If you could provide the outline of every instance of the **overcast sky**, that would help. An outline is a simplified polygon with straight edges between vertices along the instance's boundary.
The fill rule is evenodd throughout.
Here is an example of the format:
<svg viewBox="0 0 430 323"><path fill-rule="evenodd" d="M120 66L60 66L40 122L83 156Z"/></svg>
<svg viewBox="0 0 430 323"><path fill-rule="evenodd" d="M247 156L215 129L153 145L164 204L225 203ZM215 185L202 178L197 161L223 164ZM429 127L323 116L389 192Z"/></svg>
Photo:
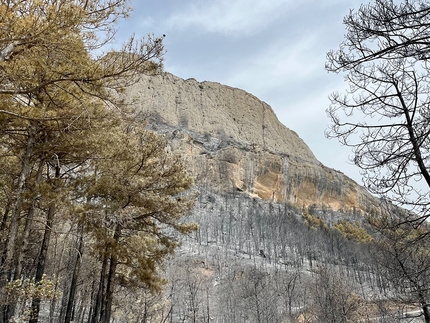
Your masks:
<svg viewBox="0 0 430 323"><path fill-rule="evenodd" d="M199 81L212 81L239 88L251 93L270 105L282 123L300 136L324 165L341 171L361 184L361 178L356 167L348 163L348 158L351 154L350 148L342 147L338 141L325 139L324 132L329 123L325 110L329 104L328 96L331 92L345 87L342 75L328 74L324 68L327 51L337 48L345 33L343 18L351 9L358 9L362 1L355 0L159 0L130 0L134 11L131 17L119 25L118 39L125 38L134 32L138 37L153 33L157 36L166 35L164 42L167 51L164 62L165 70L184 79L193 78Z"/></svg>

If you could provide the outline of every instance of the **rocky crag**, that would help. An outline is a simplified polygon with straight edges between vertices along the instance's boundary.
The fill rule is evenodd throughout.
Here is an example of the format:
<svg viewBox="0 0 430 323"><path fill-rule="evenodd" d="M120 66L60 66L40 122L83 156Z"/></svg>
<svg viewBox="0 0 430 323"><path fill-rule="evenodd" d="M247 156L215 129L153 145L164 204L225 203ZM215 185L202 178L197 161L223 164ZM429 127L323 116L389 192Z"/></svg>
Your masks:
<svg viewBox="0 0 430 323"><path fill-rule="evenodd" d="M166 135L170 140L172 149L185 157L198 188L216 194L241 194L254 199L282 204L287 203L301 207L315 206L320 209L327 208L334 210L360 210L367 212L378 203L367 191L342 173L321 164L315 157L309 148L297 134L280 123L270 106L256 97L242 90L212 82L198 82L194 79L184 80L169 73L163 73L155 76L141 76L140 81L128 88L125 96L127 103L133 105L139 117L147 121L151 128Z"/></svg>

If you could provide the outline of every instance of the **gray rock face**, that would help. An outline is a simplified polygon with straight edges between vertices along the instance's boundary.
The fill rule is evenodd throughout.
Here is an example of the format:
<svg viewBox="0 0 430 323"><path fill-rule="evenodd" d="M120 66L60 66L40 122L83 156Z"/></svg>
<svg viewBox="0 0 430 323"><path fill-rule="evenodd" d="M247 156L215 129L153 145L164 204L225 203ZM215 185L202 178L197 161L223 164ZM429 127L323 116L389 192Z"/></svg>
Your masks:
<svg viewBox="0 0 430 323"><path fill-rule="evenodd" d="M291 203L301 207L313 205L335 209L359 209L368 211L377 201L363 188L342 173L324 166L315 157L309 148L297 134L280 123L270 106L245 91L216 83L210 82L198 82L194 79L184 80L168 73L154 76L142 76L138 83L126 89L125 98L127 103L134 105L139 117L147 121L154 130L166 134L170 139L172 150L183 155L186 159L197 186L219 193L241 192L250 197L280 203Z"/></svg>

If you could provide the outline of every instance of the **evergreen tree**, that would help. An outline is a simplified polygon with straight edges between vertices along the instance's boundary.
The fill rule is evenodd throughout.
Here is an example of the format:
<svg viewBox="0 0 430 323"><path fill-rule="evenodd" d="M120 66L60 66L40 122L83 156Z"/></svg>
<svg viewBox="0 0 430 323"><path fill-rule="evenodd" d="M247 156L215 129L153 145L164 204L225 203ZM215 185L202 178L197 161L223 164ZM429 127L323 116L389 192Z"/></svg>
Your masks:
<svg viewBox="0 0 430 323"><path fill-rule="evenodd" d="M13 295L13 288L5 288L13 281L23 281L28 278L33 279L36 285L43 280L55 218L60 215L66 220L74 207L69 202L75 182L79 177L86 163L99 153L98 133L116 125L118 117L112 111L126 112L116 93L135 80L135 75L142 73L153 73L160 69L163 52L162 38L150 37L139 40L131 37L118 52L106 54L103 50L113 39L116 21L127 16L131 10L126 1L106 0L46 0L12 1L1 0L0 6L0 159L4 167L0 179L2 190L0 194L2 258L0 276L0 299L1 309L0 322L8 322L13 315L17 299ZM24 273L23 266L28 253L29 239L37 239L40 250L31 250L36 258L36 266ZM33 298L32 322L37 322L40 303L40 297L35 294ZM43 223L40 229L35 223ZM41 229L43 234L36 233Z"/></svg>
<svg viewBox="0 0 430 323"><path fill-rule="evenodd" d="M126 127L116 127L107 134L102 134L103 138L100 142L105 149L101 150L99 155L91 161L91 172L81 178L76 202L87 201L82 206L80 221L91 235L92 248L102 261L98 294L93 313L93 322L109 322L115 285L119 283L123 286L141 286L153 291L160 291L164 281L158 270L165 258L172 253L179 244L177 232L184 234L194 231L197 227L192 223L181 223L180 219L192 209L196 196L189 191L193 182L187 174L185 166L181 159L168 151L167 143L164 138L137 125L133 125Z"/></svg>

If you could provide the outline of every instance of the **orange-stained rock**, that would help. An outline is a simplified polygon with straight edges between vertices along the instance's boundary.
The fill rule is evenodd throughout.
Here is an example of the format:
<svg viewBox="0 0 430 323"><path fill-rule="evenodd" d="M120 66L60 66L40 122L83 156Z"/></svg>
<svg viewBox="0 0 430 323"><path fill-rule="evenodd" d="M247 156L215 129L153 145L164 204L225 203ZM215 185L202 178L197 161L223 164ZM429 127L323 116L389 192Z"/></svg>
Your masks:
<svg viewBox="0 0 430 323"><path fill-rule="evenodd" d="M132 103L140 118L147 121L152 129L166 134L170 140L172 150L183 155L194 178L197 185L219 192L240 191L252 197L277 202L287 202L307 206L315 204L319 207L329 207L335 210L353 208L367 211L377 202L367 191L342 173L321 164L315 157L309 148L297 134L280 123L269 105L250 94L242 90L212 82L198 82L194 79L184 80L168 73L154 76L142 76L139 82L127 89L125 97L127 103Z"/></svg>

